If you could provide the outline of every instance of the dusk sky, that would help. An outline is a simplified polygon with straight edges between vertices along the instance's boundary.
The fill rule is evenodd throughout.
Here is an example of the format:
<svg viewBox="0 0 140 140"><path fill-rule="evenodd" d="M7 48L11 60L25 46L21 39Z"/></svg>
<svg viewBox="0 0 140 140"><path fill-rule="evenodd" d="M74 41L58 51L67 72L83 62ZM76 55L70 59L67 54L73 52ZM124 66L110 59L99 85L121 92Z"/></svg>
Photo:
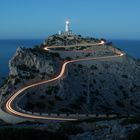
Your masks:
<svg viewBox="0 0 140 140"><path fill-rule="evenodd" d="M0 0L0 39L19 38L45 38L49 35L55 34L60 30L64 30L64 23L67 18L71 21L71 28L75 34L81 34L85 36L91 36L99 38L118 39L140 39L140 0Z"/></svg>

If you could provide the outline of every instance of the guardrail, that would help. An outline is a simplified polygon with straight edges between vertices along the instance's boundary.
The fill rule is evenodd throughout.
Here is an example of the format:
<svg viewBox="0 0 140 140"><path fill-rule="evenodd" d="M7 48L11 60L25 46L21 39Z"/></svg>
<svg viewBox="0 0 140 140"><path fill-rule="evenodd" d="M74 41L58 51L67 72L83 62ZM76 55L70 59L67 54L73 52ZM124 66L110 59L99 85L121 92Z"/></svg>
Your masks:
<svg viewBox="0 0 140 140"><path fill-rule="evenodd" d="M41 116L50 117L54 118L52 117L59 118L72 118L81 119L96 118L110 118L125 117L134 117L134 115L132 114L123 114L125 115L121 114L123 115L117 114L81 114L77 113L73 114L65 113L45 113L35 112L27 111L23 109L21 109L21 108L17 106L17 108L20 112L25 113L30 115Z"/></svg>

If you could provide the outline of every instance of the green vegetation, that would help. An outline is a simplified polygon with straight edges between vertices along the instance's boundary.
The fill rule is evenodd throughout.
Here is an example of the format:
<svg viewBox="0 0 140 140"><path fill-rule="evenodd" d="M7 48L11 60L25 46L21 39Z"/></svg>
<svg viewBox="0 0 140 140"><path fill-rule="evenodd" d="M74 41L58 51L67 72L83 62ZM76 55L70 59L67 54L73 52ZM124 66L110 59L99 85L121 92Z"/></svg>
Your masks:
<svg viewBox="0 0 140 140"><path fill-rule="evenodd" d="M40 50L40 46L39 45L35 45L32 49L36 51Z"/></svg>
<svg viewBox="0 0 140 140"><path fill-rule="evenodd" d="M54 101L52 100L48 100L48 104L51 106L54 106Z"/></svg>
<svg viewBox="0 0 140 140"><path fill-rule="evenodd" d="M19 65L17 67L18 69L26 72L26 71L34 73L39 73L39 69L38 71L35 66L32 66L30 67L24 64Z"/></svg>
<svg viewBox="0 0 140 140"><path fill-rule="evenodd" d="M6 83L7 85L9 81L9 77L5 77L7 78L3 78L3 82L0 86L0 88L4 86Z"/></svg>
<svg viewBox="0 0 140 140"><path fill-rule="evenodd" d="M128 76L126 75L122 75L123 78L128 78Z"/></svg>
<svg viewBox="0 0 140 140"><path fill-rule="evenodd" d="M46 89L46 94L51 95L53 93L57 94L56 93L58 92L59 88L59 86L48 86L47 91Z"/></svg>
<svg viewBox="0 0 140 140"><path fill-rule="evenodd" d="M58 111L65 113L74 113L73 110L73 109L66 108L62 108Z"/></svg>
<svg viewBox="0 0 140 140"><path fill-rule="evenodd" d="M86 123L90 123L102 121L108 121L120 118L122 117L110 118L94 118L90 117L92 118L83 119L72 122L74 124L78 124L83 122Z"/></svg>
<svg viewBox="0 0 140 140"><path fill-rule="evenodd" d="M41 100L44 100L45 98L44 94L43 96L42 94L40 97Z"/></svg>
<svg viewBox="0 0 140 140"><path fill-rule="evenodd" d="M58 57L59 59L60 55L61 54L57 53L52 52L54 53L51 52L52 57Z"/></svg>
<svg viewBox="0 0 140 140"><path fill-rule="evenodd" d="M46 89L46 94L51 95L53 90L52 87L49 86L47 90Z"/></svg>
<svg viewBox="0 0 140 140"><path fill-rule="evenodd" d="M38 109L41 110L45 109L46 105L45 104L41 102L38 102L35 104Z"/></svg>
<svg viewBox="0 0 140 140"><path fill-rule="evenodd" d="M58 101L62 101L62 98L56 95L55 94L55 99Z"/></svg>
<svg viewBox="0 0 140 140"><path fill-rule="evenodd" d="M129 96L126 92L125 90L122 90L123 95L126 100Z"/></svg>
<svg viewBox="0 0 140 140"><path fill-rule="evenodd" d="M117 87L120 89L121 91L124 87L121 85Z"/></svg>
<svg viewBox="0 0 140 140"><path fill-rule="evenodd" d="M140 115L136 116L135 116L131 118L124 119L121 123L122 125L135 124L140 124Z"/></svg>
<svg viewBox="0 0 140 140"><path fill-rule="evenodd" d="M90 55L90 53L89 53L85 55L85 57L89 57Z"/></svg>
<svg viewBox="0 0 140 140"><path fill-rule="evenodd" d="M120 107L124 107L124 104L118 100L117 99L116 104Z"/></svg>
<svg viewBox="0 0 140 140"><path fill-rule="evenodd" d="M94 79L93 78L93 83L96 84L96 80Z"/></svg>
<svg viewBox="0 0 140 140"><path fill-rule="evenodd" d="M34 104L29 101L28 101L25 108L28 108L26 109L32 111L34 108L35 107Z"/></svg>
<svg viewBox="0 0 140 140"><path fill-rule="evenodd" d="M79 49L79 50L83 50L87 48L85 46L81 46Z"/></svg>
<svg viewBox="0 0 140 140"><path fill-rule="evenodd" d="M82 85L85 89L87 86L86 84L82 84Z"/></svg>
<svg viewBox="0 0 140 140"><path fill-rule="evenodd" d="M24 64L21 65L18 65L17 68L24 71L29 71L31 69Z"/></svg>
<svg viewBox="0 0 140 140"><path fill-rule="evenodd" d="M37 140L47 140L45 139L50 140L62 139L64 138L65 140L65 137L59 137L57 134L57 136L53 134L53 133L46 130L37 129L27 128L14 128L8 127L10 128L1 128L0 131L0 140L10 140L8 139L13 140L34 140L32 139Z"/></svg>
<svg viewBox="0 0 140 140"><path fill-rule="evenodd" d="M22 81L18 78L16 78L15 81L14 85L15 84L16 85Z"/></svg>
<svg viewBox="0 0 140 140"><path fill-rule="evenodd" d="M72 59L70 57L66 57L65 60L70 61Z"/></svg>
<svg viewBox="0 0 140 140"><path fill-rule="evenodd" d="M90 67L92 70L97 70L98 69L97 66L93 65Z"/></svg>
<svg viewBox="0 0 140 140"><path fill-rule="evenodd" d="M39 52L40 54L44 54L44 49L43 49L44 48L44 45L42 44L41 45L35 45L34 47L30 49L30 51L36 53L37 56ZM37 53L36 53L37 52Z"/></svg>
<svg viewBox="0 0 140 140"><path fill-rule="evenodd" d="M127 140L140 140L140 127L134 130L128 135Z"/></svg>
<svg viewBox="0 0 140 140"><path fill-rule="evenodd" d="M123 51L121 49L117 47L118 50Z"/></svg>
<svg viewBox="0 0 140 140"><path fill-rule="evenodd" d="M73 125L74 124L69 124L65 123L67 124L63 124L59 129L57 132L57 134L62 135L60 136L65 136L65 137L69 135L74 135L78 133L82 133L83 131L83 129L81 127Z"/></svg>
<svg viewBox="0 0 140 140"><path fill-rule="evenodd" d="M86 100L84 96L81 96L77 98L74 102L74 103L69 104L69 107L73 109L80 110L82 109L82 104L87 102L86 101Z"/></svg>
<svg viewBox="0 0 140 140"><path fill-rule="evenodd" d="M78 68L80 68L80 69L84 67L80 64L78 64Z"/></svg>

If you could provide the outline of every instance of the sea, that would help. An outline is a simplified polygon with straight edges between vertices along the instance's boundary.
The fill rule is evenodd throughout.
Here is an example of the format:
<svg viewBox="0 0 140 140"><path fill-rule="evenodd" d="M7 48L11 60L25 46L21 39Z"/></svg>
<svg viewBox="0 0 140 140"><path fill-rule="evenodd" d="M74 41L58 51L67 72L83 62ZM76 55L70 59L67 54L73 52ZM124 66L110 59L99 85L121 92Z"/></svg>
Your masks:
<svg viewBox="0 0 140 140"><path fill-rule="evenodd" d="M0 40L0 80L0 84L2 80L3 79L8 76L9 72L9 61L13 56L15 53L17 48L20 47L31 48L35 46L36 45L40 44L45 40L43 39L3 39L5 40ZM140 40L114 40L110 39L109 41L113 43L115 47L119 48L125 52L129 55L140 59Z"/></svg>

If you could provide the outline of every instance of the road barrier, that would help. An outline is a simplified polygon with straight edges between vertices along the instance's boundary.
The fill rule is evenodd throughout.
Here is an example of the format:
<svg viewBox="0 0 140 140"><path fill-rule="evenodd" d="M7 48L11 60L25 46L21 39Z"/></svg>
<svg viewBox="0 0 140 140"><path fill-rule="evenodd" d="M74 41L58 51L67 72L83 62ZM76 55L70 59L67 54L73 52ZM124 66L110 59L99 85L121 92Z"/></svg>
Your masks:
<svg viewBox="0 0 140 140"><path fill-rule="evenodd" d="M39 116L40 114L41 113L33 112L33 115Z"/></svg>
<svg viewBox="0 0 140 140"><path fill-rule="evenodd" d="M81 119L85 118L83 119L94 118L110 118L125 117L133 117L136 115L130 114L125 115L127 114L122 115L124 114L120 115L114 114L81 114L77 113L73 114L67 113L42 113L27 111L23 109L22 109L19 107L16 108L21 112L24 113L31 115L32 114L36 116L40 116L53 117L51 118L55 117L58 118L56 117L61 118L72 118Z"/></svg>

